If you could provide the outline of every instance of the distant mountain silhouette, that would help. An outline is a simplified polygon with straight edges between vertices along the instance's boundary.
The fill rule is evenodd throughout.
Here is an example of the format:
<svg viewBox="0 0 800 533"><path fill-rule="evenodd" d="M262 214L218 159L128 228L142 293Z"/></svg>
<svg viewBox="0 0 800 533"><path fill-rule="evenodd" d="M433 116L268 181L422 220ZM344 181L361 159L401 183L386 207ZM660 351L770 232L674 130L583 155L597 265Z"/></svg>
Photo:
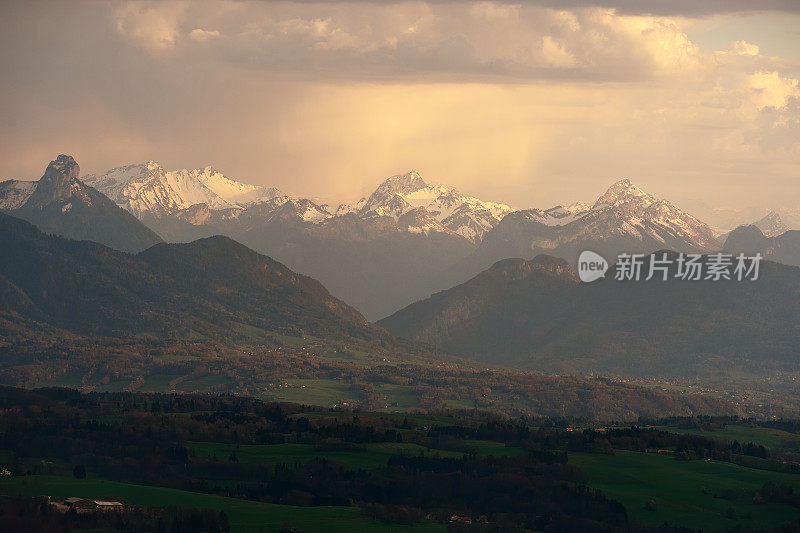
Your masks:
<svg viewBox="0 0 800 533"><path fill-rule="evenodd" d="M774 236L765 236L761 229L755 225L738 227L728 235L724 245L724 251L731 253L760 253L767 259L788 265L800 266L800 230L789 230Z"/></svg>

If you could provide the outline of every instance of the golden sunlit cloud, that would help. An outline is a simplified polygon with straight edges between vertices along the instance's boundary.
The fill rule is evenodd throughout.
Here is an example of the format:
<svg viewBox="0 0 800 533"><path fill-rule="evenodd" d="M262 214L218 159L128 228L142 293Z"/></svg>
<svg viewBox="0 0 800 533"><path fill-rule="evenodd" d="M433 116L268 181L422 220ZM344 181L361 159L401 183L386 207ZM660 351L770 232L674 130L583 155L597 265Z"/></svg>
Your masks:
<svg viewBox="0 0 800 533"><path fill-rule="evenodd" d="M623 2L588 8L577 3L435 2L372 3L304 2L186 2L121 2L99 8L97 4L19 5L0 21L1 56L9 74L0 83L5 128L0 133L3 176L36 178L52 153L73 152L87 172L154 158L171 168L212 164L240 180L334 200L355 200L387 175L416 168L432 181L451 183L470 192L523 207L590 198L614 179L625 175L663 194L706 196L722 202L781 201L794 194L800 148L800 67L790 59L767 55L749 34L732 33L726 45L715 50L699 46L687 29L700 24L689 4L667 16L642 15ZM63 38L63 21L70 21L69 41ZM780 198L768 195L781 186Z"/></svg>

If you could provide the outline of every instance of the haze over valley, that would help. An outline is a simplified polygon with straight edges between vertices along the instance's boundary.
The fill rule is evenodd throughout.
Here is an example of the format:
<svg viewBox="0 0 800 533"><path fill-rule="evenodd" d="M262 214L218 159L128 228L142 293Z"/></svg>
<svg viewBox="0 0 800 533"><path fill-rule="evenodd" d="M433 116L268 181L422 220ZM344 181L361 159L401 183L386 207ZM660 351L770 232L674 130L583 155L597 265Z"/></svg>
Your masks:
<svg viewBox="0 0 800 533"><path fill-rule="evenodd" d="M0 3L0 428L0 532L306 533L310 532L573 533L800 532L800 28L800 3L791 1L498 0L461 2L297 0L10 0Z"/></svg>

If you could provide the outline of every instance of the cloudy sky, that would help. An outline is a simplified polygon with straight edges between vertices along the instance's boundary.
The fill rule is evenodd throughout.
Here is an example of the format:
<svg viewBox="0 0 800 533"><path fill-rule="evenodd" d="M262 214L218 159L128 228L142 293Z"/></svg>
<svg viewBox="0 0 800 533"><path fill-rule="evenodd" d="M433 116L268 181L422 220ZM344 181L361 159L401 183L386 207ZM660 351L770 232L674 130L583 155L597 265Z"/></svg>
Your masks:
<svg viewBox="0 0 800 533"><path fill-rule="evenodd" d="M486 199L539 207L596 197L611 181L625 176L660 196L704 199L711 205L800 205L800 1L766 0L757 3L763 11L748 11L751 0L641 0L508 2L232 1L127 2L5 1L0 6L0 178L36 179L59 152L73 154L87 173L154 158L168 168L212 166L237 179L331 200L355 200L389 175L415 168L431 181L448 183Z"/></svg>

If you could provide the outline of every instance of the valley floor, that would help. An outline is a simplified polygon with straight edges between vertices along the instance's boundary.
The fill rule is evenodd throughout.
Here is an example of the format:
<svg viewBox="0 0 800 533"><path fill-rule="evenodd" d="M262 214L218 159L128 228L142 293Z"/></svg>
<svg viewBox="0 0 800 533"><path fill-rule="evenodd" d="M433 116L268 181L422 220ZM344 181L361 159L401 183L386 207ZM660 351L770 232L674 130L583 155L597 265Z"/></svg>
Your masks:
<svg viewBox="0 0 800 533"><path fill-rule="evenodd" d="M54 503L70 497L121 501L132 510L179 507L223 511L232 531L444 531L467 527L476 531L571 530L648 531L665 526L711 532L732 530L767 531L800 525L800 421L764 423L732 418L664 419L654 426L594 426L542 419L537 425L480 414L420 414L341 411L215 395L185 394L79 393L65 389L26 390L0 387L0 473L0 496L48 497Z"/></svg>

